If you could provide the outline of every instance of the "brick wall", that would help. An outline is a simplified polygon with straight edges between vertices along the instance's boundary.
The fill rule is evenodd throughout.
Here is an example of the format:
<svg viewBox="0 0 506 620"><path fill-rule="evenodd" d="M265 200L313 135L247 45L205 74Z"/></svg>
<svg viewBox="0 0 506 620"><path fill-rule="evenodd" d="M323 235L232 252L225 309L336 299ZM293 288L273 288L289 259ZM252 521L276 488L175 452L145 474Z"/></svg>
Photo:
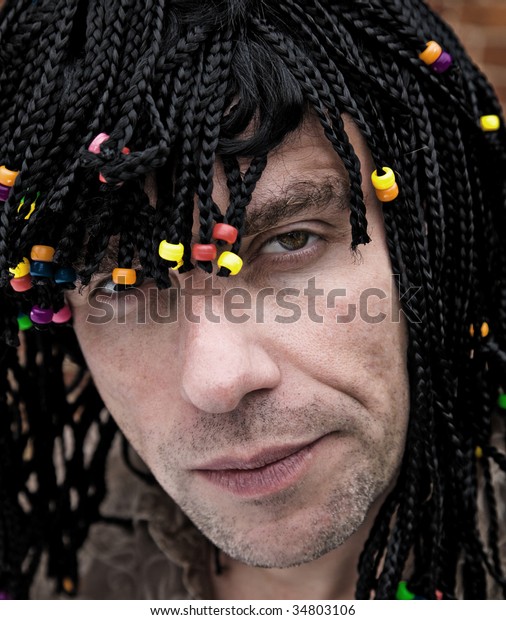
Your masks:
<svg viewBox="0 0 506 620"><path fill-rule="evenodd" d="M484 71L494 86L498 94L504 108L506 108L506 0L428 0L432 7L437 10L454 29L472 57Z"/></svg>

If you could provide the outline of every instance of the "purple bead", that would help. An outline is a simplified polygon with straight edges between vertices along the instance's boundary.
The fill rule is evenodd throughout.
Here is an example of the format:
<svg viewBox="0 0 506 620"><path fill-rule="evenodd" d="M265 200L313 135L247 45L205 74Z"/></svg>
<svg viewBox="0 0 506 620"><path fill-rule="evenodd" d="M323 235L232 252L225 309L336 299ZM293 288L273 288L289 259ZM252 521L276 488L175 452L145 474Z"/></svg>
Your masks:
<svg viewBox="0 0 506 620"><path fill-rule="evenodd" d="M439 58L431 65L433 71L439 74L443 73L449 69L453 62L452 56L444 50Z"/></svg>
<svg viewBox="0 0 506 620"><path fill-rule="evenodd" d="M32 309L30 313L30 318L33 323L40 324L47 324L51 323L54 314L52 309L43 309L36 305Z"/></svg>
<svg viewBox="0 0 506 620"><path fill-rule="evenodd" d="M3 591L0 591L0 600L12 600L11 596L7 593Z"/></svg>
<svg viewBox="0 0 506 620"><path fill-rule="evenodd" d="M0 201L7 201L8 198L11 190L11 188L0 184Z"/></svg>

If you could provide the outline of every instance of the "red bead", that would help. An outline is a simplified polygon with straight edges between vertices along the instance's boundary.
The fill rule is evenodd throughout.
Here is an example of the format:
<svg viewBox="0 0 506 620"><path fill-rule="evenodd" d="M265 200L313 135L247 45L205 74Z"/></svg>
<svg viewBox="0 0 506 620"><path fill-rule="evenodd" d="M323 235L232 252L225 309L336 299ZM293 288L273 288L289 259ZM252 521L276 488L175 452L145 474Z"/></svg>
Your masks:
<svg viewBox="0 0 506 620"><path fill-rule="evenodd" d="M17 292L25 292L33 287L31 275L27 275L19 278L11 278L10 283L11 287Z"/></svg>
<svg viewBox="0 0 506 620"><path fill-rule="evenodd" d="M212 261L216 258L217 254L217 247L213 244L194 244L192 247L192 251L191 255L193 260L200 261Z"/></svg>
<svg viewBox="0 0 506 620"><path fill-rule="evenodd" d="M238 229L230 225L221 223L217 223L214 227L213 232L213 238L217 240L221 240L225 241L229 244L233 244L236 240L238 235Z"/></svg>

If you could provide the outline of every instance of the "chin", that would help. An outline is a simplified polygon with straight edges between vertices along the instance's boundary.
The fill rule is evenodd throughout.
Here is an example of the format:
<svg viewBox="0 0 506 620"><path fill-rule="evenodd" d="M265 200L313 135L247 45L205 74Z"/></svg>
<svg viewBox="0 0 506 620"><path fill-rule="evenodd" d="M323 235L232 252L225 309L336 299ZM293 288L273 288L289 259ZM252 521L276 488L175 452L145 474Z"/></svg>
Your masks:
<svg viewBox="0 0 506 620"><path fill-rule="evenodd" d="M333 512L333 514L309 515L304 518L294 518L271 524L264 524L245 529L239 528L227 528L224 523L219 527L206 528L202 531L211 542L228 556L247 565L265 568L288 568L314 561L344 544L354 536L363 524L368 511L355 506L353 512L345 511Z"/></svg>

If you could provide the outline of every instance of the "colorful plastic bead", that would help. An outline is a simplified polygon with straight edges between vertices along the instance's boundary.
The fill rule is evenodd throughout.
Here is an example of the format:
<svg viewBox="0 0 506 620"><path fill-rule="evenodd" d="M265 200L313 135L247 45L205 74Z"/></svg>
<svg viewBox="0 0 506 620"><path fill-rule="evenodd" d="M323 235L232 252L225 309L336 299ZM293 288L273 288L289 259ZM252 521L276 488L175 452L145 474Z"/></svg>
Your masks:
<svg viewBox="0 0 506 620"><path fill-rule="evenodd" d="M115 268L112 273L112 279L115 284L124 285L134 285L137 279L137 275L135 270L130 268Z"/></svg>
<svg viewBox="0 0 506 620"><path fill-rule="evenodd" d="M499 395L497 403L498 403L499 408L506 410L506 394L503 393Z"/></svg>
<svg viewBox="0 0 506 620"><path fill-rule="evenodd" d="M10 284L14 291L19 292L19 293L29 291L33 286L31 275L27 275L19 278L13 278L10 280Z"/></svg>
<svg viewBox="0 0 506 620"><path fill-rule="evenodd" d="M236 254L231 252L225 251L219 256L218 261L218 266L228 269L230 271L230 275L237 275L241 271L243 264L242 259Z"/></svg>
<svg viewBox="0 0 506 620"><path fill-rule="evenodd" d="M36 277L49 278L53 277L54 270L54 266L52 263L40 261L32 261L30 268L30 275Z"/></svg>
<svg viewBox="0 0 506 620"><path fill-rule="evenodd" d="M399 189L397 183L393 183L395 184L391 187L384 190L376 190L376 195L380 201L384 203L392 201L399 196Z"/></svg>
<svg viewBox="0 0 506 620"><path fill-rule="evenodd" d="M6 202L10 194L11 188L3 185L0 185L0 201Z"/></svg>
<svg viewBox="0 0 506 620"><path fill-rule="evenodd" d="M100 154L100 147L102 143L109 139L109 135L105 133L99 133L93 140L90 144L88 148L88 151L94 154Z"/></svg>
<svg viewBox="0 0 506 620"><path fill-rule="evenodd" d="M52 318L52 322L56 324L60 324L68 322L72 317L72 313L70 308L68 305L64 305L59 311L54 314Z"/></svg>
<svg viewBox="0 0 506 620"><path fill-rule="evenodd" d="M411 592L408 590L406 581L400 581L397 588L396 597L397 600L413 600L415 599L415 595Z"/></svg>
<svg viewBox="0 0 506 620"><path fill-rule="evenodd" d="M448 52L443 51L440 57L431 65L431 69L435 72L439 74L446 72L451 66L453 62L452 56Z"/></svg>
<svg viewBox="0 0 506 620"><path fill-rule="evenodd" d="M442 48L437 42L433 41L427 42L425 50L419 54L419 57L425 64L430 65L434 64L436 62L443 52Z"/></svg>
<svg viewBox="0 0 506 620"><path fill-rule="evenodd" d="M30 264L29 259L25 258L14 268L9 268L9 272L14 275L14 278L20 278L25 276L30 273Z"/></svg>
<svg viewBox="0 0 506 620"><path fill-rule="evenodd" d="M53 247L44 245L34 245L31 250L31 260L33 261L52 262L55 253L55 249Z"/></svg>
<svg viewBox="0 0 506 620"><path fill-rule="evenodd" d="M396 183L395 174L392 169L387 167L382 168L385 174L379 176L376 170L372 173L371 177L372 183L375 189L380 190L384 190L390 188Z"/></svg>
<svg viewBox="0 0 506 620"><path fill-rule="evenodd" d="M75 282L77 276L75 270L71 267L59 267L55 272L54 276L54 280L56 284L60 284L71 283Z"/></svg>
<svg viewBox="0 0 506 620"><path fill-rule="evenodd" d="M221 223L218 223L214 226L212 235L215 240L221 240L226 242L229 244L233 244L237 240L238 234L238 229L230 225Z"/></svg>
<svg viewBox="0 0 506 620"><path fill-rule="evenodd" d="M200 261L212 261L216 258L217 252L217 247L213 244L194 244L192 247L191 256L193 260Z"/></svg>
<svg viewBox="0 0 506 620"><path fill-rule="evenodd" d="M42 325L51 323L54 315L53 310L48 308L46 309L41 308L36 304L32 309L30 313L30 318L33 323L40 324Z"/></svg>
<svg viewBox="0 0 506 620"><path fill-rule="evenodd" d="M25 331L29 329L34 325L28 316L24 314L19 314L17 318L18 326L18 327L20 331Z"/></svg>
<svg viewBox="0 0 506 620"><path fill-rule="evenodd" d="M477 459L481 459L483 456L483 450L480 446L476 446L475 451L475 456Z"/></svg>
<svg viewBox="0 0 506 620"><path fill-rule="evenodd" d="M13 186L19 173L16 171L12 171L8 169L4 166L0 166L0 184L4 186L11 187Z"/></svg>
<svg viewBox="0 0 506 620"><path fill-rule="evenodd" d="M159 255L165 260L179 263L183 259L184 251L184 247L182 243L175 244L167 242L166 239L159 244Z"/></svg>
<svg viewBox="0 0 506 620"><path fill-rule="evenodd" d="M105 133L99 133L93 140L88 147L88 151L94 154L100 154L101 150L100 148L103 143L108 140L110 136ZM99 172L99 180L103 183L107 184L107 181L103 175ZM131 151L128 147L124 147L121 152L124 154L130 154ZM122 182L117 184L118 187L124 184Z"/></svg>
<svg viewBox="0 0 506 620"><path fill-rule="evenodd" d="M68 594L73 594L75 591L75 586L74 582L71 578L67 577L65 577L62 582L62 587L64 591Z"/></svg>
<svg viewBox="0 0 506 620"><path fill-rule="evenodd" d="M35 210L36 206L36 202L40 195L40 192L37 192L35 199L33 201L30 206L30 209L23 219L28 220L31 216ZM25 202L25 198L24 196L21 200L17 210L18 214L19 213L23 207Z"/></svg>
<svg viewBox="0 0 506 620"><path fill-rule="evenodd" d="M499 116L495 115L485 115L480 118L480 123L481 129L485 132L492 132L497 131L500 127L500 120Z"/></svg>

